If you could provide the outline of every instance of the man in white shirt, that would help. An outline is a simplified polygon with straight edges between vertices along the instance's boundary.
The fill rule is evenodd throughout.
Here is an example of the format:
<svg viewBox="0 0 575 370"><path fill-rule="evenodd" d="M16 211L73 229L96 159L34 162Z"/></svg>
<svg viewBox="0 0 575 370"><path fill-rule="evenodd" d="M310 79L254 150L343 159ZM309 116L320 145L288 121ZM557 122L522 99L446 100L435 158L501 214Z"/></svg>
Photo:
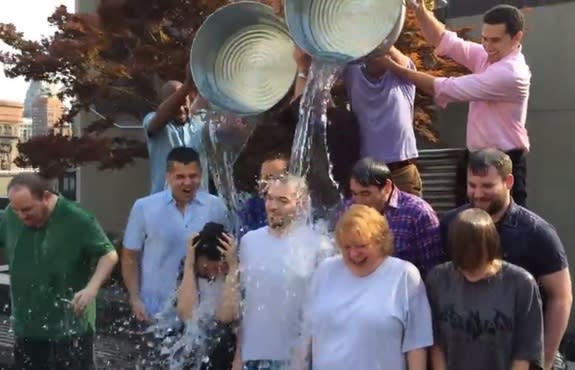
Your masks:
<svg viewBox="0 0 575 370"><path fill-rule="evenodd" d="M238 356L234 369L239 369L240 360L244 370L258 370L262 369L283 370L288 367L290 358L299 338L301 322L302 306L309 280L319 261L329 254L332 249L331 243L305 223L309 210L309 192L304 179L288 175L270 183L265 200L265 205L268 225L245 234L240 243L240 284L244 299L243 303Z"/></svg>

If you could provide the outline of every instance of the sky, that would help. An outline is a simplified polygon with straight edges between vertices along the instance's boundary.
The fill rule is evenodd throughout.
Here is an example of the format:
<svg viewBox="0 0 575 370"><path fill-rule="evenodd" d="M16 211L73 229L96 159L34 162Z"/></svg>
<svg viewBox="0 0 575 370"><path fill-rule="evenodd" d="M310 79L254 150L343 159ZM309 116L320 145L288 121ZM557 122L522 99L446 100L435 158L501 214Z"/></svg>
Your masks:
<svg viewBox="0 0 575 370"><path fill-rule="evenodd" d="M19 31L24 33L25 37L36 40L44 36L52 34L53 30L49 27L47 19L53 12L56 7L60 5L66 5L69 11L74 11L75 0L18 0L14 1L0 0L0 22L5 23L13 23ZM0 65L0 100L7 100L20 102L24 101L25 96L28 85L22 78L10 79L6 78L2 67ZM0 41L0 50L4 51L8 50L8 47Z"/></svg>

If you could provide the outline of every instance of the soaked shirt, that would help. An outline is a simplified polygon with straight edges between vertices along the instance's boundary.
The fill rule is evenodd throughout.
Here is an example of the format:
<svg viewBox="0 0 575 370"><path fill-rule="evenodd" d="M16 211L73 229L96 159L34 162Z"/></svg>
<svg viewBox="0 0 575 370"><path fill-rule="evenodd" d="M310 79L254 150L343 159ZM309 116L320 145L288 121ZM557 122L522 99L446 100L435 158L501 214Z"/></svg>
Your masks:
<svg viewBox="0 0 575 370"><path fill-rule="evenodd" d="M0 225L0 248L4 249L8 261L10 272L13 323L14 333L17 338L52 339L82 335L95 331L96 302L90 303L83 314L79 316L74 314L70 303L75 293L85 288L93 273L99 258L115 249L94 217L67 199L60 196L46 226L39 228L31 228L22 223L10 207L6 211Z"/></svg>

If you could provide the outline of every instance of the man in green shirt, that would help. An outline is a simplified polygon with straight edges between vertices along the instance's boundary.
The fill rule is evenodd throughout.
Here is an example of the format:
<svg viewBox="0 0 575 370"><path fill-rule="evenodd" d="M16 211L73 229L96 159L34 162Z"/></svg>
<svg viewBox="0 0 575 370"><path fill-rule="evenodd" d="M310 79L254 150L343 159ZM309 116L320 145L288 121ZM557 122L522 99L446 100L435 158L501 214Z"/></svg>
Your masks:
<svg viewBox="0 0 575 370"><path fill-rule="evenodd" d="M10 203L0 223L0 247L9 263L12 305L13 326L15 339L14 356L14 368L21 370L52 369L70 369L87 370L94 369L93 340L95 329L95 298L103 282L107 279L118 259L115 249L95 219L76 204L50 191L50 183L34 173L22 173L14 177L8 185L8 196Z"/></svg>

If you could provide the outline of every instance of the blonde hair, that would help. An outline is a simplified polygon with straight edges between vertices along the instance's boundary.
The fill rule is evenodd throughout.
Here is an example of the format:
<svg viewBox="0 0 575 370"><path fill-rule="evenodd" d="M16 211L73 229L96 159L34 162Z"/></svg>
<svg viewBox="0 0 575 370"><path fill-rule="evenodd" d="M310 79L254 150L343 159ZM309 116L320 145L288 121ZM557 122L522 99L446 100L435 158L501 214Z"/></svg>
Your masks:
<svg viewBox="0 0 575 370"><path fill-rule="evenodd" d="M357 243L371 243L379 247L384 256L390 256L393 252L393 235L390 229L387 221L383 215L373 208L368 206L355 204L350 207L339 219L336 226L335 233L336 242L341 249L350 242Z"/></svg>

